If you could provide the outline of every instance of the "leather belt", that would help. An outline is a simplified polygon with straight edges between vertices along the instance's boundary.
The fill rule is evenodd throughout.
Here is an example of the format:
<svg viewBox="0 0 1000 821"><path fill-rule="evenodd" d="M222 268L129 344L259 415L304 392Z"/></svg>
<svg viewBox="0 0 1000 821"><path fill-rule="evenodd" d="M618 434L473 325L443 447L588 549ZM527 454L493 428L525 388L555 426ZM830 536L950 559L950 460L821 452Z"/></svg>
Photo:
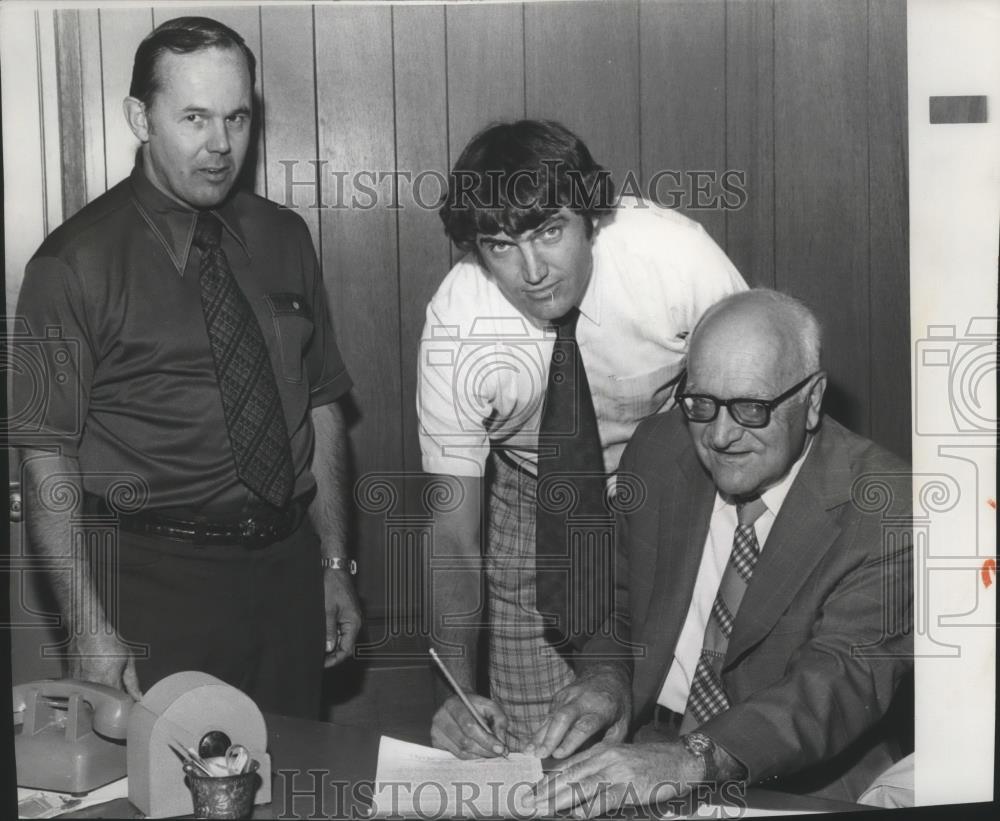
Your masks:
<svg viewBox="0 0 1000 821"><path fill-rule="evenodd" d="M103 499L87 494L85 506L89 512L116 517L119 527L127 532L188 543L197 548L212 546L241 546L248 550L261 549L286 538L297 530L306 515L313 493L291 502L281 510L259 509L239 518L213 519L207 517L177 518L161 515L153 511L138 513L121 513L110 508Z"/></svg>

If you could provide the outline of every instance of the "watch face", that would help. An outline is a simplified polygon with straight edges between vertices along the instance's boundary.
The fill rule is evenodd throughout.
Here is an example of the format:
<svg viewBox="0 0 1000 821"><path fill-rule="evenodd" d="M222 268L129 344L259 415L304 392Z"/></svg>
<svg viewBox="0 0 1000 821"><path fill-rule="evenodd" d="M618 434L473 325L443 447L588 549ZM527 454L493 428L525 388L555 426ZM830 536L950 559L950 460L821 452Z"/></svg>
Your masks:
<svg viewBox="0 0 1000 821"><path fill-rule="evenodd" d="M691 753L699 755L704 755L714 750L714 743L707 736L700 734L689 734L684 737L685 744Z"/></svg>

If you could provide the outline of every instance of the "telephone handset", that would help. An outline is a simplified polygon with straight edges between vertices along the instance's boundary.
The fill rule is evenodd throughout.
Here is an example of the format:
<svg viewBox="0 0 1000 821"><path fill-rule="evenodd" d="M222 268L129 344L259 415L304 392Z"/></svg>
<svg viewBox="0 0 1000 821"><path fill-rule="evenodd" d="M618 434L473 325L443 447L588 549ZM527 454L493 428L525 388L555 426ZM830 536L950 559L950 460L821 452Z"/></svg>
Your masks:
<svg viewBox="0 0 1000 821"><path fill-rule="evenodd" d="M12 687L14 720L15 726L15 753L19 786L78 793L87 791L125 775L125 751L122 743L111 740L126 738L129 713L134 702L126 693L104 685L85 681L66 679L37 681Z"/></svg>
<svg viewBox="0 0 1000 821"><path fill-rule="evenodd" d="M20 713L24 717L32 691L37 693L36 698L49 702L66 699L68 704L71 697L78 696L92 711L92 726L95 731L108 738L124 739L126 735L128 715L134 702L132 698L124 692L102 684L70 679L58 680L44 680L16 686L12 689L15 723L21 723L16 716Z"/></svg>

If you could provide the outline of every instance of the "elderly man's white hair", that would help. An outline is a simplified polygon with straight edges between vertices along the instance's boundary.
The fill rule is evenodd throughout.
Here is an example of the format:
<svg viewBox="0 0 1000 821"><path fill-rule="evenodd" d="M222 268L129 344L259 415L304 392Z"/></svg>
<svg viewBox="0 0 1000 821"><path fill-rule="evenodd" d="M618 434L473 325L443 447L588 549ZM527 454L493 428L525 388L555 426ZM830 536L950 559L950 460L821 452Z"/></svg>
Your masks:
<svg viewBox="0 0 1000 821"><path fill-rule="evenodd" d="M814 313L801 301L789 295L772 289L756 288L726 296L706 310L692 331L689 342L693 342L703 324L719 312L736 309L743 305L770 308L778 322L782 323L787 329L792 331L797 342L804 369L808 372L818 371L821 366L822 340L822 328Z"/></svg>

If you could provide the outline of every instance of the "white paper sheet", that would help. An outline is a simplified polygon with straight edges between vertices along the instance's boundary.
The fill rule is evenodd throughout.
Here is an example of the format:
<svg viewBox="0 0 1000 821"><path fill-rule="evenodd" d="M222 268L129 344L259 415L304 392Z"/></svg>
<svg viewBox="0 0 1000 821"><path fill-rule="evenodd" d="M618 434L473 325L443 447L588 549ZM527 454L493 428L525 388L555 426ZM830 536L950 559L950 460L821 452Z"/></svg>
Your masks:
<svg viewBox="0 0 1000 821"><path fill-rule="evenodd" d="M128 781L126 776L79 797L65 793L18 787L19 818L48 818L79 810L119 798L128 798Z"/></svg>
<svg viewBox="0 0 1000 821"><path fill-rule="evenodd" d="M523 818L527 815L520 801L542 777L541 761L537 758L514 752L507 758L460 760L447 752L383 736L380 741L375 790L372 811L376 817L443 817L459 819L484 818Z"/></svg>

